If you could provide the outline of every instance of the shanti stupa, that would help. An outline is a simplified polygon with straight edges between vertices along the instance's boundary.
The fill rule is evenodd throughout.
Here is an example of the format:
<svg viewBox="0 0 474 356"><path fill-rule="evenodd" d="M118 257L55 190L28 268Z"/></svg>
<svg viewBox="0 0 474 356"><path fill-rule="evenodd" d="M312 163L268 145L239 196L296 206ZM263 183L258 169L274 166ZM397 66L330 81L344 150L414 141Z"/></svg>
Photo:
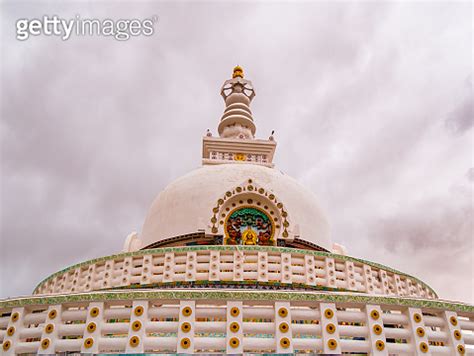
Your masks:
<svg viewBox="0 0 474 356"><path fill-rule="evenodd" d="M394 355L455 355L474 354L474 306L439 299L432 289L417 278L383 265L348 256L345 247L332 243L326 218L311 193L291 178L273 167L276 143L272 136L267 140L255 139L256 126L249 106L255 95L252 83L245 79L242 68L235 67L232 79L225 81L221 91L226 106L218 127L218 138L208 134L203 138L201 167L174 181L159 194L152 204L140 234L130 234L125 241L125 252L88 261L66 268L48 277L37 286L32 296L0 300L0 350L4 355L23 354L70 354L159 353L163 354L216 353L274 353L279 354L302 353Z"/></svg>

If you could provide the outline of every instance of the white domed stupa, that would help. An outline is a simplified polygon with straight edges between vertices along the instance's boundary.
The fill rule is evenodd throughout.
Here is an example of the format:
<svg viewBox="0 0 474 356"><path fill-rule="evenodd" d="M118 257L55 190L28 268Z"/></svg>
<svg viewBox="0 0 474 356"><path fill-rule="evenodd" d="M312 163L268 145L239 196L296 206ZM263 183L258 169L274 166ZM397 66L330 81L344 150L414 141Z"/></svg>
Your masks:
<svg viewBox="0 0 474 356"><path fill-rule="evenodd" d="M474 306L440 299L430 287L415 277L380 264L348 256L345 248L331 241L328 222L311 192L273 166L276 143L272 135L267 140L255 139L256 128L249 105L256 94L252 83L245 79L242 68L235 67L232 79L225 81L221 91L226 107L218 127L219 137L213 137L209 132L203 137L202 166L169 184L152 203L140 234L132 233L126 239L123 252L73 265L49 276L38 285L31 296L0 300L0 351L5 355L28 354L232 354L255 353L282 354L304 353L394 355L455 355L474 354Z"/></svg>

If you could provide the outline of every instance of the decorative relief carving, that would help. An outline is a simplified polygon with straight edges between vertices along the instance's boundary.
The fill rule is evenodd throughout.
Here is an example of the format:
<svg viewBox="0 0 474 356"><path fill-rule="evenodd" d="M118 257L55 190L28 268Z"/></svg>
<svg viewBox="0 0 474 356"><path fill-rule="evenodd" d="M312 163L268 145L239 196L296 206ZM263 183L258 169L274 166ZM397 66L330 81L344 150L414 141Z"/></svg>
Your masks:
<svg viewBox="0 0 474 356"><path fill-rule="evenodd" d="M264 211L251 206L245 206L234 209L231 213L228 214L224 223L225 237L224 243L230 245L263 245L267 246L275 244L274 237L274 224L272 220Z"/></svg>
<svg viewBox="0 0 474 356"><path fill-rule="evenodd" d="M242 244L251 245L277 245L277 238L288 238L290 235L290 224L287 212L282 202L278 200L274 193L270 192L254 183L252 179L248 179L240 185L231 190L227 191L222 197L217 200L216 205L213 209L213 214L210 220L211 233L216 234L220 232L224 235L224 244L229 244L238 245Z"/></svg>
<svg viewBox="0 0 474 356"><path fill-rule="evenodd" d="M252 162L261 163L268 163L268 154L253 154L235 153L231 152L211 151L209 157L211 160L228 161Z"/></svg>

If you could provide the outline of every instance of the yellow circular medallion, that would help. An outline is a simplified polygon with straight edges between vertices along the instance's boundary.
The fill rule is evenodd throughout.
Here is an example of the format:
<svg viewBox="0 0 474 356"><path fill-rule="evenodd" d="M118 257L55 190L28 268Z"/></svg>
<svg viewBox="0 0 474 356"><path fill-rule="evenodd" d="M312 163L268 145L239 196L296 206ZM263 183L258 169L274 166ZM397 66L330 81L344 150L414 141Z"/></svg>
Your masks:
<svg viewBox="0 0 474 356"><path fill-rule="evenodd" d="M182 309L182 315L186 317L188 317L192 315L192 308L188 306Z"/></svg>
<svg viewBox="0 0 474 356"><path fill-rule="evenodd" d="M41 342L41 348L45 350L50 346L50 340L46 338L47 339L43 339Z"/></svg>
<svg viewBox="0 0 474 356"><path fill-rule="evenodd" d="M94 322L90 322L87 326L87 330L89 333L93 333L96 330L97 326Z"/></svg>
<svg viewBox="0 0 474 356"><path fill-rule="evenodd" d="M240 314L240 311L238 307L232 307L230 311L231 316L236 317Z"/></svg>
<svg viewBox="0 0 474 356"><path fill-rule="evenodd" d="M8 351L9 350L11 346L11 342L8 340L6 341L4 341L3 344L3 349L4 351Z"/></svg>
<svg viewBox="0 0 474 356"><path fill-rule="evenodd" d="M334 324L331 323L327 324L326 329L326 330L329 334L333 334L336 330L336 328Z"/></svg>
<svg viewBox="0 0 474 356"><path fill-rule="evenodd" d="M19 318L19 313L17 312L13 313L11 316L11 320L12 322L16 322Z"/></svg>
<svg viewBox="0 0 474 356"><path fill-rule="evenodd" d="M337 348L338 344L336 340L334 339L329 339L327 343L328 346L330 350L335 350Z"/></svg>
<svg viewBox="0 0 474 356"><path fill-rule="evenodd" d="M422 327L418 327L416 330L417 335L420 337L424 337L425 333L425 331Z"/></svg>
<svg viewBox="0 0 474 356"><path fill-rule="evenodd" d="M191 324L188 322L184 322L181 326L181 330L186 333L190 331L191 329Z"/></svg>
<svg viewBox="0 0 474 356"><path fill-rule="evenodd" d="M373 331L376 335L380 335L382 332L382 327L380 325L376 324L373 327Z"/></svg>
<svg viewBox="0 0 474 356"><path fill-rule="evenodd" d="M180 343L182 348L184 349L188 349L191 345L191 342L189 338L183 338Z"/></svg>
<svg viewBox="0 0 474 356"><path fill-rule="evenodd" d="M132 347L137 347L139 345L140 341L139 337L138 336L134 336L130 338L129 345Z"/></svg>
<svg viewBox="0 0 474 356"><path fill-rule="evenodd" d="M419 346L420 350L424 353L427 353L429 349L428 344L424 342L421 342Z"/></svg>
<svg viewBox="0 0 474 356"><path fill-rule="evenodd" d="M289 330L289 326L286 322L282 322L279 326L279 328L280 332L285 333Z"/></svg>
<svg viewBox="0 0 474 356"><path fill-rule="evenodd" d="M144 311L144 308L141 306L137 306L134 311L134 314L139 317L139 316L143 315Z"/></svg>
<svg viewBox="0 0 474 356"><path fill-rule="evenodd" d="M240 327L238 323L236 322L232 322L229 327L231 331L235 333L239 331Z"/></svg>
<svg viewBox="0 0 474 356"><path fill-rule="evenodd" d="M282 348L289 348L290 344L290 340L287 338L285 337L280 340L280 344Z"/></svg>
<svg viewBox="0 0 474 356"><path fill-rule="evenodd" d="M232 348L238 348L240 344L240 342L238 338L234 337L230 339L229 344Z"/></svg>
<svg viewBox="0 0 474 356"><path fill-rule="evenodd" d="M285 308L283 307L278 310L278 315L283 318L285 318L288 314L288 310Z"/></svg>
<svg viewBox="0 0 474 356"><path fill-rule="evenodd" d="M380 316L379 312L376 310L372 310L370 314L372 319L374 320L378 320Z"/></svg>
<svg viewBox="0 0 474 356"><path fill-rule="evenodd" d="M138 320L137 320L133 322L132 326L132 330L136 332L140 330L142 326L142 323Z"/></svg>
<svg viewBox="0 0 474 356"><path fill-rule="evenodd" d="M90 314L91 317L97 317L99 314L99 309L96 307L95 307L91 309L89 314Z"/></svg>
<svg viewBox="0 0 474 356"><path fill-rule="evenodd" d="M87 338L85 339L83 344L86 349L91 348L93 346L94 342L95 341L91 338Z"/></svg>
<svg viewBox="0 0 474 356"><path fill-rule="evenodd" d="M46 324L45 331L48 335L49 334L53 332L54 330L54 325L52 324L48 324L47 326Z"/></svg>
<svg viewBox="0 0 474 356"><path fill-rule="evenodd" d="M329 319L331 319L334 315L334 313L332 309L326 309L324 312L325 317Z"/></svg>
<svg viewBox="0 0 474 356"><path fill-rule="evenodd" d="M48 318L51 319L55 319L57 315L57 311L54 309L52 310L48 313Z"/></svg>

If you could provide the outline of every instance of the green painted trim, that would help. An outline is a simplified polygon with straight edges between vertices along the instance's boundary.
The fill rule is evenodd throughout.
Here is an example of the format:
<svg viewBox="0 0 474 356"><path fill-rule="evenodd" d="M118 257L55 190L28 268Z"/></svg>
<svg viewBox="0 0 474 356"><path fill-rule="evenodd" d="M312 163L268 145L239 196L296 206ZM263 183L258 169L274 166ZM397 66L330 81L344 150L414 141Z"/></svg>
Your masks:
<svg viewBox="0 0 474 356"><path fill-rule="evenodd" d="M99 290L106 291L123 290L130 289L134 290L139 289L163 289L167 290L170 288L214 288L214 286L224 286L230 289L236 286L249 286L262 287L262 290L267 291L266 287L276 287L280 289L275 289L273 290L278 291L286 290L303 292L309 290L319 291L344 292L348 292L358 294L363 294L363 292L355 291L351 291L344 288L334 288L317 285L309 285L302 283L267 282L257 281L258 280L235 281L219 281L200 280L196 281L181 281L146 284L131 284L127 286L121 286L110 288L104 288ZM255 288L253 289L246 289L249 290L259 290L259 288Z"/></svg>
<svg viewBox="0 0 474 356"><path fill-rule="evenodd" d="M284 253L290 253L326 257L333 258L345 261L356 262L364 264L406 277L416 281L428 289L437 297L439 297L432 288L422 281L417 278L381 264L361 259L348 256L325 252L290 248L286 247L266 246L242 246L220 245L204 245L201 246L168 247L144 250L117 254L98 258L82 262L63 269L51 275L40 282L33 291L34 294L41 285L47 282L58 275L68 272L77 268L96 263L103 262L110 260L128 257L132 257L162 253L172 252L176 253L181 252L203 251L207 250L212 251L262 251Z"/></svg>
<svg viewBox="0 0 474 356"><path fill-rule="evenodd" d="M0 300L0 309L39 305L54 305L64 303L124 300L128 301L139 300L213 300L270 301L313 302L346 303L368 304L448 310L457 312L474 314L474 305L457 302L450 302L442 300L365 295L339 292L308 292L252 291L226 290L228 291L200 290L189 291L183 290L128 290L124 291L118 291L83 293L65 295L37 296Z"/></svg>

